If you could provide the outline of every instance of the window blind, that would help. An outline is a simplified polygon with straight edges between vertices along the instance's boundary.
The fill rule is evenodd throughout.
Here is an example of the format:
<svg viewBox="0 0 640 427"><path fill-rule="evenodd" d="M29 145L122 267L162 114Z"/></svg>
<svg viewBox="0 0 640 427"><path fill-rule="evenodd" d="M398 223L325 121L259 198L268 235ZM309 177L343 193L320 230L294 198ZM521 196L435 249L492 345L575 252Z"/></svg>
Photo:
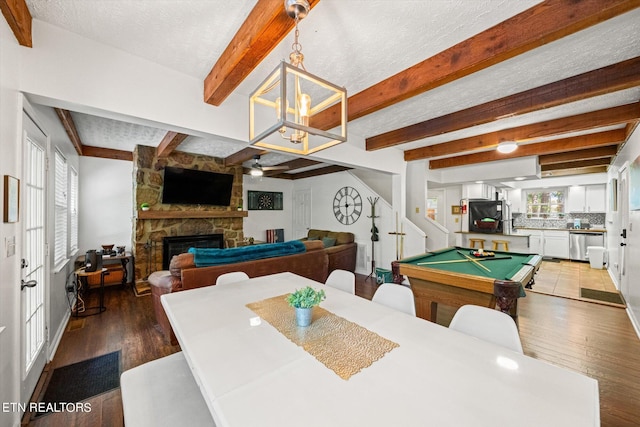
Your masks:
<svg viewBox="0 0 640 427"><path fill-rule="evenodd" d="M55 192L55 217L54 224L55 229L54 258L54 266L58 266L67 259L67 234L68 212L68 200L67 196L68 180L68 172L66 159L56 150L54 154Z"/></svg>
<svg viewBox="0 0 640 427"><path fill-rule="evenodd" d="M78 187L79 186L78 179L78 173L72 166L70 169L69 203L69 253L72 254L78 250Z"/></svg>

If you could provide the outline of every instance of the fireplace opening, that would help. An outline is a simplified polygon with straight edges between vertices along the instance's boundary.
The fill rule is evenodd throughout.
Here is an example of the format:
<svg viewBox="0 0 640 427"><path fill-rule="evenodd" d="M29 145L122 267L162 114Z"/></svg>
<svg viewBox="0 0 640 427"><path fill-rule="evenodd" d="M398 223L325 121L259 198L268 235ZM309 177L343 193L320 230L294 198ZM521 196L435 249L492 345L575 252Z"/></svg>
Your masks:
<svg viewBox="0 0 640 427"><path fill-rule="evenodd" d="M185 236L165 237L162 239L163 247L163 255L162 260L163 270L168 270L171 259L175 255L187 252L190 247L203 248L224 248L224 234L209 234L207 235L197 235Z"/></svg>

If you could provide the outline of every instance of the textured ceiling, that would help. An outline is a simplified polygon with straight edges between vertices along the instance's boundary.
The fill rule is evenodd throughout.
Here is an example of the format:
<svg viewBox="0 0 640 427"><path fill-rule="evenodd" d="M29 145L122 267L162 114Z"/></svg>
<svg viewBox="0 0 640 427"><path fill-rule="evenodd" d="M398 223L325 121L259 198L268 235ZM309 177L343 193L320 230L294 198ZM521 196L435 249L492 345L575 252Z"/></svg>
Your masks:
<svg viewBox="0 0 640 427"><path fill-rule="evenodd" d="M452 0L426 1L404 0L321 0L300 25L300 38L305 56L305 66L311 72L346 87L350 96L539 3L533 0ZM27 0L32 17L203 80L255 4L257 0L45 0ZM489 101L631 58L640 56L640 10L637 9L592 27L349 123L348 132L368 137ZM640 89L635 88L417 141L394 148L403 150L502 129L600 109L640 100ZM82 114L76 112L73 117L85 145L131 150L137 144L157 146L166 131ZM208 137L189 137L179 146L182 151L225 157L245 147L245 143L212 135ZM292 41L291 33L235 90L246 97L281 60L288 57ZM260 161L264 166L290 160L289 156L269 154Z"/></svg>

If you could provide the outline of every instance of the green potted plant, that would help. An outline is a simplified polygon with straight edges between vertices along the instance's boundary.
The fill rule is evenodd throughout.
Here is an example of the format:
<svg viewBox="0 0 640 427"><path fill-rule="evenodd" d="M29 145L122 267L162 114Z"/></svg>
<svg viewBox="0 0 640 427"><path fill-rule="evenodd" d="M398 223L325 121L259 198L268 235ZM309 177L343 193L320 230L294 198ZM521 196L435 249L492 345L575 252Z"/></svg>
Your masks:
<svg viewBox="0 0 640 427"><path fill-rule="evenodd" d="M308 286L304 288L297 290L287 296L287 300L290 306L294 307L296 312L296 322L298 326L305 327L311 325L313 307L317 305L326 298L324 290L318 291Z"/></svg>
<svg viewBox="0 0 640 427"><path fill-rule="evenodd" d="M150 207L149 203L144 202L146 203L141 203L140 207L142 211L147 211L151 208Z"/></svg>

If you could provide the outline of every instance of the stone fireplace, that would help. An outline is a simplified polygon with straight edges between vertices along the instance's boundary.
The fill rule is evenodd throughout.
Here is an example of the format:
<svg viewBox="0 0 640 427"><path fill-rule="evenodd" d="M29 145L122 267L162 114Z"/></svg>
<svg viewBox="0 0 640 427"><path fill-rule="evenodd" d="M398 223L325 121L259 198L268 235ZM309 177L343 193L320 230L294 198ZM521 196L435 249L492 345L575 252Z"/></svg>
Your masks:
<svg viewBox="0 0 640 427"><path fill-rule="evenodd" d="M206 235L194 235L188 236L166 237L162 238L162 264L163 270L168 270L171 259L174 255L187 252L189 248L193 247L198 248L224 248L224 234L208 234Z"/></svg>
<svg viewBox="0 0 640 427"><path fill-rule="evenodd" d="M134 224L132 248L135 259L135 276L137 280L147 278L150 273L163 269L163 239L167 237L196 236L217 234L222 236L221 247L239 247L243 239L243 217L247 217L247 211L238 211L237 206L242 206L242 184L243 170L242 166L225 167L222 159L173 151L167 158L157 158L155 147L137 146L133 154L134 168L134 205L136 209ZM165 166L173 166L187 169L191 169L234 174L234 180L230 207L196 205L162 204L163 170ZM147 212L138 209L141 203L147 203L151 206Z"/></svg>

